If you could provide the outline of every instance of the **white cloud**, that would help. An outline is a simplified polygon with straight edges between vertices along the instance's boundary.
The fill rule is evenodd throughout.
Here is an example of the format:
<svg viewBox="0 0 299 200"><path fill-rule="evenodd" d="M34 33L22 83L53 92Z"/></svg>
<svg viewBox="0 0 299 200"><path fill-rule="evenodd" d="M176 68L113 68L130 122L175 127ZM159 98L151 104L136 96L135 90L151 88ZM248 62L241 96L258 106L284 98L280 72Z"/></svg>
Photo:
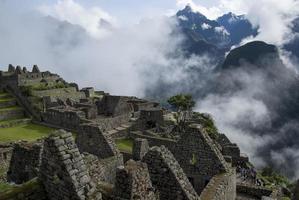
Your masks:
<svg viewBox="0 0 299 200"><path fill-rule="evenodd" d="M182 15L178 17L180 20L184 21L188 21L188 18L184 15Z"/></svg>
<svg viewBox="0 0 299 200"><path fill-rule="evenodd" d="M215 32L218 33L225 35L230 35L230 33L222 26L220 27L215 27Z"/></svg>
<svg viewBox="0 0 299 200"><path fill-rule="evenodd" d="M212 28L211 27L209 24L203 23L201 26L202 29L205 30Z"/></svg>
<svg viewBox="0 0 299 200"><path fill-rule="evenodd" d="M43 5L37 8L39 11L44 14L55 18L61 21L67 21L72 24L81 26L90 34L94 37L100 38L106 35L109 30L101 22L105 21L111 24L115 24L115 19L106 12L99 7L86 8L81 5L73 0L59 0L56 4Z"/></svg>
<svg viewBox="0 0 299 200"><path fill-rule="evenodd" d="M185 74L181 73L182 66L196 65L200 60L193 56L189 59L185 59L179 55L175 57L169 55L174 55L183 39L181 35L174 35L174 30L177 26L177 22L174 18L162 17L158 17L148 20L144 20L138 24L124 27L117 26L110 30L103 39L102 32L97 31L96 27L97 20L101 18L95 14L95 20L90 24L84 20L77 24L75 16L66 13L62 16L55 12L57 14L51 14L52 18L48 18L35 12L27 13L22 13L14 12L14 5L3 7L0 1L0 43L1 65L5 71L7 69L3 67L11 63L15 65L19 64L29 66L34 64L38 64L42 70L49 70L59 74L68 81L73 81L78 83L80 87L93 86L100 90L104 90L112 94L125 95L135 95L141 97L144 95L144 90L157 82L160 73L164 74L163 78L169 82L183 79ZM77 8L84 16L82 18L86 19L91 16L87 14L87 18L84 17L89 10L81 6ZM55 5L48 5L48 8L59 10ZM9 23L4 19L10 19ZM75 2L69 1L71 5ZM71 25L68 22L78 25ZM68 21L63 23L62 20ZM172 69L172 73L168 72Z"/></svg>
<svg viewBox="0 0 299 200"><path fill-rule="evenodd" d="M194 3L194 1L192 0L176 0L176 3L179 8L183 8L185 6L189 4L193 10L199 12L204 15L208 18L210 19L214 19L218 17L222 12L220 8L218 7L214 7L208 8L199 4Z"/></svg>

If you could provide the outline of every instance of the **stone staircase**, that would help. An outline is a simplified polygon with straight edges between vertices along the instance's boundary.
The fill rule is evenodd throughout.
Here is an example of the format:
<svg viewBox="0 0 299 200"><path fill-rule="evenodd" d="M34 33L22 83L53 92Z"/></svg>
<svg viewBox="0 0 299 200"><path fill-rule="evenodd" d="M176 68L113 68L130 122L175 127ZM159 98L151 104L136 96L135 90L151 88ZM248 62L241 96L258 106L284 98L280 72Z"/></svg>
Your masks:
<svg viewBox="0 0 299 200"><path fill-rule="evenodd" d="M4 92L5 91L0 91L0 128L5 128L14 126L20 124L26 123L30 121L31 120L25 117L25 113L22 107L18 106L17 103L16 99L8 93Z"/></svg>
<svg viewBox="0 0 299 200"><path fill-rule="evenodd" d="M127 136L132 125L132 123L128 122L130 123L123 124L118 127L106 132L106 134L111 136L111 137L115 139L116 138L126 137Z"/></svg>

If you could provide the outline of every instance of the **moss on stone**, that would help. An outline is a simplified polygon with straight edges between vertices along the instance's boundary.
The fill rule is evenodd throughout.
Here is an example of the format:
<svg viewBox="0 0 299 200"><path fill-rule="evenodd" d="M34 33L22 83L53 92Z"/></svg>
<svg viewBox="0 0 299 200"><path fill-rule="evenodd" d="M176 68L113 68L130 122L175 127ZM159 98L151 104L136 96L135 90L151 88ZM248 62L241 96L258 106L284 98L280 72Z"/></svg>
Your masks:
<svg viewBox="0 0 299 200"><path fill-rule="evenodd" d="M118 139L116 140L116 144L119 150L122 151L130 153L132 153L133 145L133 140L131 139L126 138L124 139Z"/></svg>

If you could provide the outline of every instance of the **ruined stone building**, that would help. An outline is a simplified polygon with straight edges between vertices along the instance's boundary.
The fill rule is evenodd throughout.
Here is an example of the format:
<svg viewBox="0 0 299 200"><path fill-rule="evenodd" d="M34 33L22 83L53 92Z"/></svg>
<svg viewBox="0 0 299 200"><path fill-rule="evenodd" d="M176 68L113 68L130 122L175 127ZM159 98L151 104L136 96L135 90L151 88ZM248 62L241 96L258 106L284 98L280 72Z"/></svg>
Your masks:
<svg viewBox="0 0 299 200"><path fill-rule="evenodd" d="M236 165L249 162L248 158L240 153L240 149L222 133L215 139L209 135L195 119L190 121L185 132L177 132L173 123L168 117L173 113L162 108L158 103L144 100L136 97L116 96L100 91L95 91L92 87L80 89L77 84L65 82L62 78L49 72L41 72L36 65L30 73L26 68L16 67L9 65L8 71L0 72L0 88L14 96L19 104L24 110L24 114L34 122L40 124L58 129L48 137L36 142L23 142L12 145L0 145L0 162L7 165L7 175L5 181L21 184L28 189L2 197L0 192L0 200L9 199L42 200L88 200L97 199L138 200L219 200L252 199L278 199L278 195L274 191L261 187L256 187L237 182ZM117 143L122 140L132 142L132 150L121 149Z"/></svg>

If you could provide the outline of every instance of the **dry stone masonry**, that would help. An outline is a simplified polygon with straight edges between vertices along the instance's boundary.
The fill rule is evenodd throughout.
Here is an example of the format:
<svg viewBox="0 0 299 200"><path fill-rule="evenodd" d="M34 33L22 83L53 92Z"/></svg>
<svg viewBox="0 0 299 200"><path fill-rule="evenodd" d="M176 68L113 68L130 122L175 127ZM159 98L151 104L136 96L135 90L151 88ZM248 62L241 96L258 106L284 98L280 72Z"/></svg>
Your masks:
<svg viewBox="0 0 299 200"><path fill-rule="evenodd" d="M140 138L136 138L134 141L133 148L133 159L136 160L142 160L142 159L144 156L149 150L149 145L147 140L145 139Z"/></svg>
<svg viewBox="0 0 299 200"><path fill-rule="evenodd" d="M175 159L172 153L165 147L161 146L162 147L155 147L151 148L143 158L143 162L147 163L151 179L154 186L158 191L160 200L164 200L170 199L191 200L200 200L197 194L179 164Z"/></svg>
<svg viewBox="0 0 299 200"><path fill-rule="evenodd" d="M148 200L156 200L156 195L155 197L154 189L151 182L148 169L146 164L139 161L136 161L130 160L126 163L125 167L119 167L117 168L115 188L114 196L115 194L115 199L120 200L133 200L137 199Z"/></svg>
<svg viewBox="0 0 299 200"><path fill-rule="evenodd" d="M54 133L51 137L47 138L44 142L44 146L42 156L42 160L40 172L40 178L44 186L48 196L50 200L64 199L67 200L86 200L90 194L94 191L94 186L91 181L88 173L87 168L81 155L75 143L71 133L70 133L61 130ZM100 195L95 199L101 199L101 195Z"/></svg>
<svg viewBox="0 0 299 200"><path fill-rule="evenodd" d="M81 152L87 152L91 154L95 155L102 159L111 157L119 155L119 152L116 146L116 145L110 136L106 134L101 131L100 127L99 127L95 125L86 124L81 126L76 139L76 142Z"/></svg>
<svg viewBox="0 0 299 200"><path fill-rule="evenodd" d="M42 149L42 144L40 143L28 143L24 142L26 143L19 143L15 144L13 150L9 169L7 173L7 178L9 182L13 182L17 184L20 184L28 181L38 176L39 169L41 162L41 158L40 160Z"/></svg>

